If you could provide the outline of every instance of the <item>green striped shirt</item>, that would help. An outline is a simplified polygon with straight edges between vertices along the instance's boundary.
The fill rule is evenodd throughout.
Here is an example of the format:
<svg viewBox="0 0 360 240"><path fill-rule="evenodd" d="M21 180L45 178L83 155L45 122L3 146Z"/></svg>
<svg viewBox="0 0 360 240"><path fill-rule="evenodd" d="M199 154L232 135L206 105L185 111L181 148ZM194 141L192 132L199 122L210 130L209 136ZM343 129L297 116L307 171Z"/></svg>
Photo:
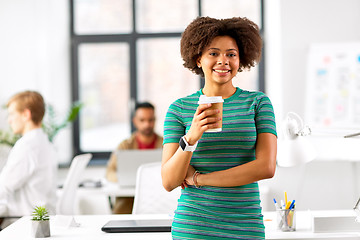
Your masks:
<svg viewBox="0 0 360 240"><path fill-rule="evenodd" d="M198 188L190 186L182 191L175 214L172 229L173 239L217 239L221 238L236 239L264 239L264 228L260 205L258 184L254 183L236 187L215 187L209 186ZM254 160L257 134L262 133L271 133L276 135L276 128L273 108L269 99L264 93L247 91L237 88L235 94L224 100L223 109L223 121L222 132L212 133L204 133L193 155L190 163L194 168L202 173L207 173L231 168ZM193 94L177 100L170 105L164 122L164 143L178 143L180 138L189 130L195 112L198 105L199 96L203 94L201 90Z"/></svg>

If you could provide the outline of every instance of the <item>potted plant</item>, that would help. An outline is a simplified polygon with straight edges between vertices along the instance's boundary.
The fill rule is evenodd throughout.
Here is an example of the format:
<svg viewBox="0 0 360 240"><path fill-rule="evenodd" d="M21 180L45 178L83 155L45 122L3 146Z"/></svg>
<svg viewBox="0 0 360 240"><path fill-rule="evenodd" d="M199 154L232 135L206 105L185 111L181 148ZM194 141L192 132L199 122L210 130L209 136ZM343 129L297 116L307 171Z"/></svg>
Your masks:
<svg viewBox="0 0 360 240"><path fill-rule="evenodd" d="M32 214L32 236L36 238L41 238L50 237L50 219L48 211L45 206L36 206Z"/></svg>

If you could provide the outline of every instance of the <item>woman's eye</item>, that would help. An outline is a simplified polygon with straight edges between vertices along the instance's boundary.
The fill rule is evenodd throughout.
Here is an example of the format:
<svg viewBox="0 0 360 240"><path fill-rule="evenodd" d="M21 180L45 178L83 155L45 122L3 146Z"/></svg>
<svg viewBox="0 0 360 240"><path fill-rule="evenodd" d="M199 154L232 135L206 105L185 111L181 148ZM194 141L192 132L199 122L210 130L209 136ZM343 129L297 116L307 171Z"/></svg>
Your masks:
<svg viewBox="0 0 360 240"><path fill-rule="evenodd" d="M231 57L235 57L237 55L233 53L231 53L227 56Z"/></svg>
<svg viewBox="0 0 360 240"><path fill-rule="evenodd" d="M213 52L211 52L210 55L213 56L217 56L217 53Z"/></svg>

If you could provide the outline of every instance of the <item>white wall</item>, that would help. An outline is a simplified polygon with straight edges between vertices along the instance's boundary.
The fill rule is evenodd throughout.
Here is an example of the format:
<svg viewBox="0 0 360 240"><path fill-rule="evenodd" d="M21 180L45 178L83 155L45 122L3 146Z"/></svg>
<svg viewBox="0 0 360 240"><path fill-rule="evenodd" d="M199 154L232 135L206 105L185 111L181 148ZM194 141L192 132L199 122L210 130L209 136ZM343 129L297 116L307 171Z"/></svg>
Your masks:
<svg viewBox="0 0 360 240"><path fill-rule="evenodd" d="M295 0L282 0L281 11L282 40L283 76L283 87L287 90L283 92L284 103L284 110L288 111L293 110L304 116L305 81L306 77L306 62L308 50L311 43L336 43L360 41L360 30L358 24L360 20L360 1L356 0L307 0L303 1ZM303 99L303 101L298 100Z"/></svg>
<svg viewBox="0 0 360 240"><path fill-rule="evenodd" d="M274 105L277 119L277 127L281 128L281 121L286 112L293 111L303 116L305 111L305 101L307 52L311 43L360 42L360 31L358 25L360 21L360 0L265 0L266 20L265 24L266 30L266 79L267 91ZM275 178L261 182L261 185L269 187L269 195L278 199L284 199L284 191L288 192L289 198L297 200L297 209L349 209L353 208L360 193L360 176L360 166L358 162L347 161L345 150L327 139L317 139L316 146L324 153L313 162L304 166L289 168L278 167ZM265 210L274 210L271 198L265 205ZM360 160L360 152L353 151L355 155L351 159ZM338 159L337 156L346 156Z"/></svg>
<svg viewBox="0 0 360 240"><path fill-rule="evenodd" d="M0 5L0 27L1 31L0 46L0 105L4 105L9 97L20 91L27 90L35 90L40 92L43 96L46 102L53 105L59 116L65 115L69 107L71 98L70 88L69 57L69 13L68 0L1 0ZM69 161L72 155L71 129L69 128L60 132L55 139L55 143L59 154L60 162ZM0 128L4 129L8 128L6 120L6 111L0 108Z"/></svg>

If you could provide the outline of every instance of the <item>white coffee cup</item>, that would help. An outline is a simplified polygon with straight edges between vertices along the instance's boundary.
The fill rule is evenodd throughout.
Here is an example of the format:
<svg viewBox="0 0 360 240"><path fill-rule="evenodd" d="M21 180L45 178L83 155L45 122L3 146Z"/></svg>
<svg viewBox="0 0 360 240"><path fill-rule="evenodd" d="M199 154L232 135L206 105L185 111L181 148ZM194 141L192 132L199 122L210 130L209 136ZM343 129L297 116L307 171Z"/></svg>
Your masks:
<svg viewBox="0 0 360 240"><path fill-rule="evenodd" d="M199 99L198 104L206 104L210 103L212 104L210 108L208 109L219 109L220 111L220 112L214 115L210 116L211 117L219 117L222 119L218 122L220 125L220 127L216 128L209 129L204 132L221 132L222 130L222 123L223 107L223 103L224 101L221 96L216 96L208 97L205 95L201 95Z"/></svg>

